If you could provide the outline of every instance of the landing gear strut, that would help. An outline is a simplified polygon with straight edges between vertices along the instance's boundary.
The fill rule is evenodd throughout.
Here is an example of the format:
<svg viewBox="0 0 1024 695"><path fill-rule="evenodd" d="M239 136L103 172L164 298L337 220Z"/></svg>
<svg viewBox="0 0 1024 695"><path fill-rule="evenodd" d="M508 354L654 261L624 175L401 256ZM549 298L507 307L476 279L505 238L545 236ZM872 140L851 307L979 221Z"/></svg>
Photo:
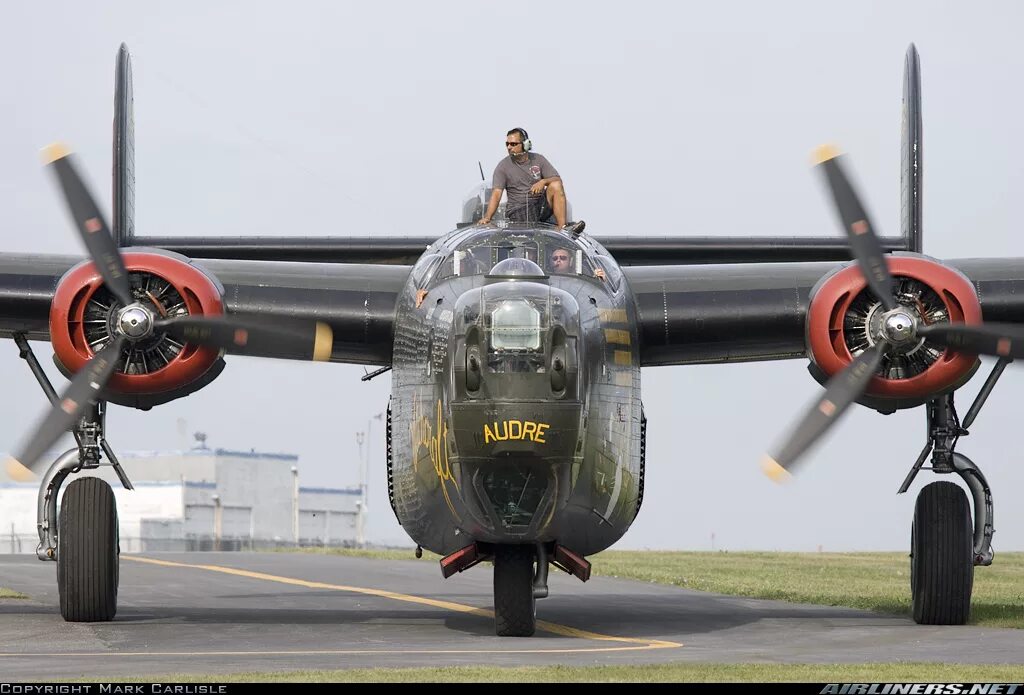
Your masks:
<svg viewBox="0 0 1024 695"><path fill-rule="evenodd" d="M966 434L1009 360L1004 358L998 361L961 425L954 406L952 392L932 401L927 406L928 441L898 492L905 493L930 453L933 472L941 474L956 473L962 477L971 492L974 510L973 533L970 506L962 488L950 482L934 482L922 489L916 502L911 537L911 590L914 621L920 624L965 624L968 620L975 565L991 565L994 554L990 543L994 534L992 494L985 477L971 459L953 450L959 437Z"/></svg>
<svg viewBox="0 0 1024 695"><path fill-rule="evenodd" d="M49 468L41 480L37 506L37 526L40 540L36 556L41 560L56 561L61 614L69 622L111 621L115 615L119 575L119 542L116 504L110 485L101 479L91 477L76 479L65 490L58 520L57 499L62 485L69 474L100 467L101 452L105 453L125 489L134 489L103 434L105 422L105 402L100 401L86 409L73 430L77 446L63 453ZM56 404L58 397L23 335L17 334L13 339L50 402Z"/></svg>

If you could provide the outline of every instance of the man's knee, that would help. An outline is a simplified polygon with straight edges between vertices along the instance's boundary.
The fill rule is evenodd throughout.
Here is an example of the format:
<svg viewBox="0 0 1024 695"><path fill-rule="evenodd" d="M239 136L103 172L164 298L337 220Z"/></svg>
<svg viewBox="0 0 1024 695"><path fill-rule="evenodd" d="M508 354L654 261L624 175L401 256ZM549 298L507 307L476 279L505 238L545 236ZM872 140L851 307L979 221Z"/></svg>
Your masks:
<svg viewBox="0 0 1024 695"><path fill-rule="evenodd" d="M546 187L546 199L549 205L553 208L556 202L565 199L564 187L560 181L553 181Z"/></svg>

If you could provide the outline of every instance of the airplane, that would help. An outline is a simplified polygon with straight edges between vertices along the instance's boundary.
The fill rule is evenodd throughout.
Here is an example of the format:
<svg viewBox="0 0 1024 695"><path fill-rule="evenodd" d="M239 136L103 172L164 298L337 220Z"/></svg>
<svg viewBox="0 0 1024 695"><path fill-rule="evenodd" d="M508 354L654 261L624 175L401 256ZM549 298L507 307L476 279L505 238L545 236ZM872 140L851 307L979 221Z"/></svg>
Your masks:
<svg viewBox="0 0 1024 695"><path fill-rule="evenodd" d="M854 402L884 413L924 406L928 441L900 489L904 493L929 458L932 473L960 475L971 495L950 481L931 482L918 493L911 533L912 618L920 624L964 624L969 617L974 567L992 564L993 508L991 489L977 465L956 449L1008 363L1024 353L1024 259L996 258L944 261L922 254L922 129L919 55L911 43L904 61L901 162L901 236L879 236L849 179L845 157L826 147L816 157L845 235L821 237L606 237L502 218L480 224L489 188L464 202L460 223L439 237L367 238L144 237L136 234L133 99L130 55L123 43L116 58L112 224L108 225L73 155L57 144L45 154L89 257L0 253L0 337L13 339L51 404L5 465L17 480L40 476L38 558L56 562L61 614L66 621L110 621L116 615L119 567L117 513L111 487L99 478L75 478L61 491L70 474L110 464L128 490L132 484L105 435L108 403L145 410L190 395L214 381L231 354L376 366L364 379L392 372L386 431L388 492L393 513L416 547L438 553L444 579L485 562L493 563L495 632L501 636L530 636L537 630L536 600L547 597L549 565L587 582L593 556L620 540L640 512L644 496L647 421L641 400L641 367L802 359L825 392L762 461L764 472L780 482L799 471L802 457ZM998 361L963 420L956 412L953 395L979 370L981 354ZM59 396L30 348L32 339L51 342L56 365L71 382ZM76 445L48 464L44 454L69 429ZM547 262L556 250L569 258L569 271L554 271Z"/></svg>

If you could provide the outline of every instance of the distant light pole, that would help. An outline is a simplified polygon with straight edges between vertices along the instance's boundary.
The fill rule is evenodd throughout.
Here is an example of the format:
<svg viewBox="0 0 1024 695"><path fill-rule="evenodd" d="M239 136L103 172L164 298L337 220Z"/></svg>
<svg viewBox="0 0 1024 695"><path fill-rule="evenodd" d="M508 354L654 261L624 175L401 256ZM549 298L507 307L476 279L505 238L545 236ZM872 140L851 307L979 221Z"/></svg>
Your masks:
<svg viewBox="0 0 1024 695"><path fill-rule="evenodd" d="M219 494L214 494L210 497L214 503L214 550L219 551L222 549L222 518L223 510L221 500Z"/></svg>
<svg viewBox="0 0 1024 695"><path fill-rule="evenodd" d="M292 465L291 470L293 477L292 504L292 533L294 545L299 546L299 489L298 468Z"/></svg>
<svg viewBox="0 0 1024 695"><path fill-rule="evenodd" d="M359 478L360 499L356 501L356 542L358 547L363 547L365 542L363 528L363 516L365 512L366 479L364 473L364 463L362 446L366 437L366 433L360 431L356 433L356 439L359 450L358 462ZM367 450L370 448L367 442Z"/></svg>

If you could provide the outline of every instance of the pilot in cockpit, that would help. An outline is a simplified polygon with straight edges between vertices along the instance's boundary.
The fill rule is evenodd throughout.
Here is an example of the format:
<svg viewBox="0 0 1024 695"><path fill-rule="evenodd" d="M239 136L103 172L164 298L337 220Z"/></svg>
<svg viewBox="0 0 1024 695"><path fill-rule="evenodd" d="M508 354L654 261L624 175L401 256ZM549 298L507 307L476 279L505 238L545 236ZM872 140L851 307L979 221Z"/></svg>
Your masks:
<svg viewBox="0 0 1024 695"><path fill-rule="evenodd" d="M549 260L548 269L551 274L572 274L576 272L574 260L576 254L571 249L565 248L556 248L550 253ZM603 281L606 277L603 269L598 267L594 269L594 276Z"/></svg>

